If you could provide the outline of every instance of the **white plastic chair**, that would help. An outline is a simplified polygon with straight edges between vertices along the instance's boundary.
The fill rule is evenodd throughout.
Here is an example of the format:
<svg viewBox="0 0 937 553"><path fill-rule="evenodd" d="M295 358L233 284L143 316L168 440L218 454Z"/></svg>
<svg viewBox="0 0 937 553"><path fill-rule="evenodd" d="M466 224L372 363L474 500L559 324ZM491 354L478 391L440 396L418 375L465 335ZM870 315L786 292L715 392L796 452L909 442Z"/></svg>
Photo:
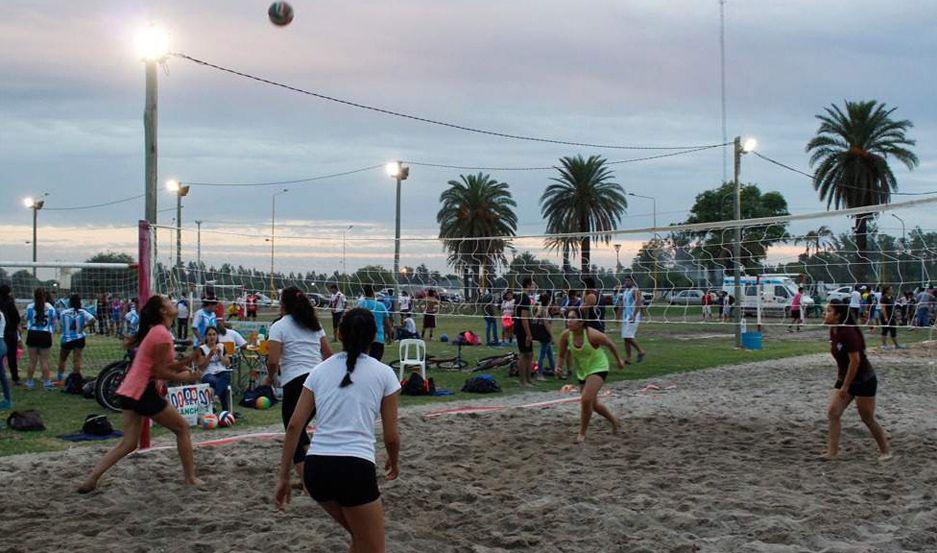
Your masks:
<svg viewBox="0 0 937 553"><path fill-rule="evenodd" d="M399 346L399 380L403 381L403 376L408 366L419 366L421 377L426 378L426 364L425 360L426 346L425 341L420 339L405 339L400 341Z"/></svg>

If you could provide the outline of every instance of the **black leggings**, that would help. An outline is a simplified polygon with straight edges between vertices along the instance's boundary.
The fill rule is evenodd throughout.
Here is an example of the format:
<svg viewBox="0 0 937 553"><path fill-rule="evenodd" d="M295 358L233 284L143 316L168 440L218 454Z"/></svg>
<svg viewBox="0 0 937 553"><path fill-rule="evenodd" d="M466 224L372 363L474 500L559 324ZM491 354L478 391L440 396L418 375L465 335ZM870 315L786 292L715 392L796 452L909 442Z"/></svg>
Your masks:
<svg viewBox="0 0 937 553"><path fill-rule="evenodd" d="M300 398L307 375L305 374L295 378L283 386L283 393L281 411L284 428L287 427ZM311 442L306 430L308 426L315 414L315 408L303 426L293 457L294 465L304 461L309 446Z"/></svg>
<svg viewBox="0 0 937 553"><path fill-rule="evenodd" d="M15 335L9 336L10 335L4 337L4 341L6 345L7 353L6 359L9 366L13 382L15 383L19 382L17 355L17 339ZM2 365L0 365L0 370L2 370Z"/></svg>
<svg viewBox="0 0 937 553"><path fill-rule="evenodd" d="M176 339L180 340L184 340L188 339L188 326L189 318L176 318L177 326Z"/></svg>

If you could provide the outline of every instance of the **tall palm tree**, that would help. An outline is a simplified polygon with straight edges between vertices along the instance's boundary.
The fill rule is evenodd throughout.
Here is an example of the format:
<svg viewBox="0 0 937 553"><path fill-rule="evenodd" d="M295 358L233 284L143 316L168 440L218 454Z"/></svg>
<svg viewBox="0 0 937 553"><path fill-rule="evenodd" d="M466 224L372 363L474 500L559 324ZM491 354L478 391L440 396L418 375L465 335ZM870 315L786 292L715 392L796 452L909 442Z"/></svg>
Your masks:
<svg viewBox="0 0 937 553"><path fill-rule="evenodd" d="M500 237L515 236L517 227L517 217L514 211L516 204L506 183L500 182L486 174L479 173L470 175L460 175L460 180L449 180L448 187L440 196L441 207L437 215L437 221L440 225L439 237L443 239L443 244L449 253L448 262L463 273L466 298L472 297L471 275L474 275L475 282L483 285L483 279L486 272L505 262L504 251L510 247L509 241ZM479 237L481 240L465 240Z"/></svg>
<svg viewBox="0 0 937 553"><path fill-rule="evenodd" d="M896 108L889 108L883 103L872 101L845 101L845 112L834 104L824 109L825 113L816 116L820 123L816 136L806 145L806 151L811 154L810 165L816 167L813 184L821 199L827 201L827 207L852 208L888 203L899 185L889 165L889 158L895 158L911 170L919 164L918 157L909 149L916 143L905 135L913 125L909 120L895 120L891 117ZM869 213L855 216L854 234L859 257L864 259L868 248L868 235ZM867 272L866 264L859 264L860 278Z"/></svg>
<svg viewBox="0 0 937 553"><path fill-rule="evenodd" d="M810 231L803 236L794 238L794 244L802 243L805 244L805 251L804 256L809 258L810 254L812 248L815 255L830 245L834 235L830 228L825 225L821 225L818 229Z"/></svg>
<svg viewBox="0 0 937 553"><path fill-rule="evenodd" d="M541 213L547 223L547 232L599 233L597 238L608 245L612 236L603 233L617 228L627 207L625 192L619 184L613 181L613 175L607 164L607 160L599 156L591 156L586 160L580 155L575 157L562 157L557 168L559 176L552 178L553 183L546 188L540 199ZM581 255L581 270L584 275L590 272L591 262L591 242L589 234L578 238ZM561 238L548 241L547 245L553 247L569 247L569 240Z"/></svg>

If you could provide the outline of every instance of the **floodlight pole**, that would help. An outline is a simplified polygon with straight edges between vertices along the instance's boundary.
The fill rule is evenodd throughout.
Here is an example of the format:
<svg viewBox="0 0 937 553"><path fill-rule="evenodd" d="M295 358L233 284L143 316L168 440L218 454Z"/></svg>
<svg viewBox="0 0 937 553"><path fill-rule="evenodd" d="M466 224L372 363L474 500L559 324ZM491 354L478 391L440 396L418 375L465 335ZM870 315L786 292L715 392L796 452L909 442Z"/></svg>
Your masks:
<svg viewBox="0 0 937 553"><path fill-rule="evenodd" d="M735 324L735 347L740 348L741 344L742 303L741 298L741 244L742 234L740 225L735 228L735 240L733 245L735 310L734 314ZM740 137L735 137L733 142L734 156L734 188L735 196L734 215L737 222L741 220L741 196L740 179L741 157L743 152Z"/></svg>
<svg viewBox="0 0 937 553"><path fill-rule="evenodd" d="M157 195L158 191L157 178L157 121L158 83L157 70L158 60L148 58L145 62L145 110L144 114L145 152L145 220L153 227L157 222Z"/></svg>

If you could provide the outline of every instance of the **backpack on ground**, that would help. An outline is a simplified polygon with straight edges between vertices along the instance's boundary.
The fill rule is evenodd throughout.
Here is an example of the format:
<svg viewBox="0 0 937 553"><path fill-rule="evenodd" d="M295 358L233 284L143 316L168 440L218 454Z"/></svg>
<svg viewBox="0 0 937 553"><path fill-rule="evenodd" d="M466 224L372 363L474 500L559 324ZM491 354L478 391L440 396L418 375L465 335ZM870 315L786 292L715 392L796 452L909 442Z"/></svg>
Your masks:
<svg viewBox="0 0 937 553"><path fill-rule="evenodd" d="M460 337L462 341L463 345L476 346L481 344L479 336L472 332L467 330L460 333Z"/></svg>
<svg viewBox="0 0 937 553"><path fill-rule="evenodd" d="M21 431L42 431L46 429L44 424L38 411L34 410L27 410L25 411L15 411L8 416L7 423L11 429Z"/></svg>
<svg viewBox="0 0 937 553"><path fill-rule="evenodd" d="M253 408L257 399L262 396L266 396L270 401L271 405L276 403L276 398L272 387L270 386L262 385L250 390L245 391L239 405Z"/></svg>
<svg viewBox="0 0 937 553"><path fill-rule="evenodd" d="M91 414L85 418L82 429L83 433L96 436L107 436L113 433L114 430L111 424L105 415Z"/></svg>
<svg viewBox="0 0 937 553"><path fill-rule="evenodd" d="M500 392L501 388L497 383L493 376L486 374L471 376L465 382L461 390L462 392L473 393L493 393Z"/></svg>
<svg viewBox="0 0 937 553"><path fill-rule="evenodd" d="M83 393L84 379L80 374L74 373L69 373L64 382L62 393L79 395Z"/></svg>
<svg viewBox="0 0 937 553"><path fill-rule="evenodd" d="M406 395L419 396L432 395L436 392L435 384L432 378L425 379L417 372L412 372L401 384L401 394Z"/></svg>
<svg viewBox="0 0 937 553"><path fill-rule="evenodd" d="M82 394L84 398L89 399L95 399L95 385L96 379L89 379L83 384L82 389Z"/></svg>

